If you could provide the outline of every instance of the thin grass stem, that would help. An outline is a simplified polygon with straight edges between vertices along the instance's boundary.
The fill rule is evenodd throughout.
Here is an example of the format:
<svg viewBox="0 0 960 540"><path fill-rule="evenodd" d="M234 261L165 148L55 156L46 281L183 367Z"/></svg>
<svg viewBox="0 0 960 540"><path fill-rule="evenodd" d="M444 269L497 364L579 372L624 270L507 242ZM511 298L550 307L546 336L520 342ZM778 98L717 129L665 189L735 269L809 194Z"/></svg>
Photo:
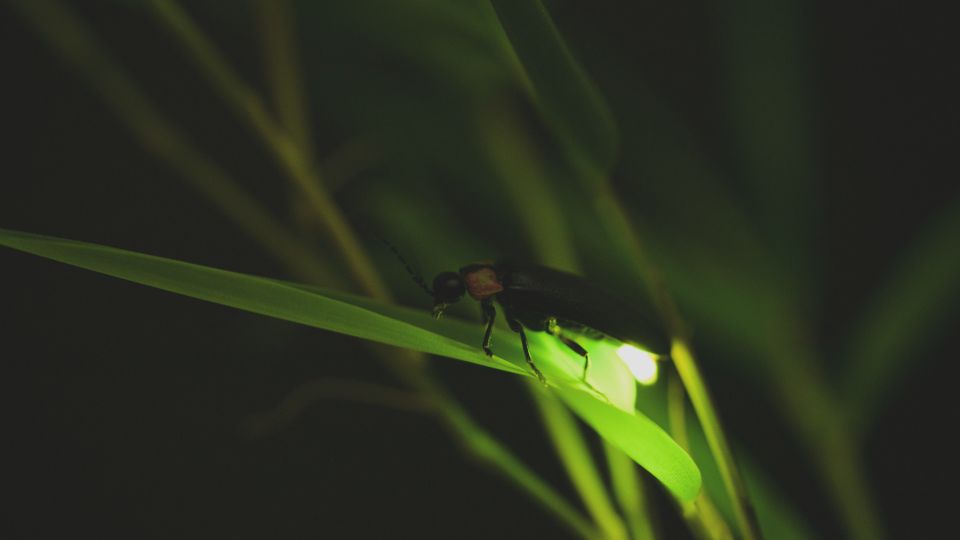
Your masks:
<svg viewBox="0 0 960 540"><path fill-rule="evenodd" d="M304 153L309 153L313 147L309 119L310 118L300 64L297 43L297 29L291 0L256 0L255 11L259 24L264 56L264 65L274 107L279 121Z"/></svg>
<svg viewBox="0 0 960 540"><path fill-rule="evenodd" d="M780 395L785 415L798 429L806 446L816 465L850 538L865 540L880 540L887 537L876 511L876 507L859 454L855 431L848 428L839 405L834 404L819 373L812 369L813 362L808 357L784 351L787 356L781 364L775 379L776 391Z"/></svg>
<svg viewBox="0 0 960 540"><path fill-rule="evenodd" d="M637 540L654 540L657 536L654 526L650 504L642 481L638 474L637 466L626 454L614 446L604 441L603 447L608 466L613 493L623 515L632 539Z"/></svg>
<svg viewBox="0 0 960 540"><path fill-rule="evenodd" d="M412 392L365 381L332 377L321 377L301 384L286 394L279 404L272 409L264 412L250 415L243 424L243 432L252 439L280 431L293 423L311 406L319 401L334 400L376 405L405 412L415 412L426 413L432 411L430 404L421 396Z"/></svg>
<svg viewBox="0 0 960 540"><path fill-rule="evenodd" d="M256 92L240 79L213 44L182 8L172 0L152 0L153 13L164 23L197 64L202 73L249 125L275 157L284 171L310 203L323 223L327 236L334 242L360 289L375 298L390 302L392 295L384 282L375 270L373 265L342 212L323 187L320 174L309 154L305 153L292 136L276 122Z"/></svg>
<svg viewBox="0 0 960 540"><path fill-rule="evenodd" d="M733 538L731 531L704 488L700 493L693 504L682 506L682 513L692 531L700 538L715 540L728 539ZM668 381L667 395L668 419L671 435L676 442L689 453L691 453L687 428L686 409L686 394L683 382L680 378L671 376Z"/></svg>
<svg viewBox="0 0 960 540"><path fill-rule="evenodd" d="M476 424L459 403L455 401L439 383L424 370L406 369L397 373L402 380L426 393L436 404L436 410L443 422L468 453L478 458L485 464L502 473L517 485L538 504L580 537L593 540L606 538L579 510L571 505L548 484L527 467L491 435ZM411 351L400 351L404 354L416 354Z"/></svg>
<svg viewBox="0 0 960 540"><path fill-rule="evenodd" d="M756 524L756 518L739 471L734 462L733 456L706 385L692 352L684 340L675 337L671 352L671 356L700 421L709 446L716 462L728 496L733 504L734 515L742 535L748 540L759 537L759 528Z"/></svg>
<svg viewBox="0 0 960 540"><path fill-rule="evenodd" d="M271 255L283 264L299 279L333 287L341 286L343 282L310 250L278 222L224 170L196 149L183 132L162 115L149 99L110 57L89 29L61 2L53 0L14 0L12 4L28 23L53 50L93 88L102 101L133 134L146 151L178 172L187 183L216 206L220 211Z"/></svg>
<svg viewBox="0 0 960 540"><path fill-rule="evenodd" d="M614 540L627 540L627 532L624 524L614 507L598 472L593 458L573 417L560 401L537 383L528 381L527 386L537 406L560 460L581 497L587 510L607 539Z"/></svg>
<svg viewBox="0 0 960 540"><path fill-rule="evenodd" d="M671 436L681 447L690 452L689 437L688 438L686 419L686 403L685 399L686 395L682 382L679 378L671 376L667 382L668 386L667 391L668 418Z"/></svg>

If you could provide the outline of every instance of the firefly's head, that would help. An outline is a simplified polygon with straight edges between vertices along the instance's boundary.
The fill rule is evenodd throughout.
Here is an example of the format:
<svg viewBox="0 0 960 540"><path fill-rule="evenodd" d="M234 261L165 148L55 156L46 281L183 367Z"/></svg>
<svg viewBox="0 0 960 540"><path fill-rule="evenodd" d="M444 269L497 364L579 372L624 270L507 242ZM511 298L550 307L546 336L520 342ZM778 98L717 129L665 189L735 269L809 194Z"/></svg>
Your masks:
<svg viewBox="0 0 960 540"><path fill-rule="evenodd" d="M439 274L433 279L433 291L434 303L432 313L435 318L440 318L443 312L449 305L458 302L465 292L466 287L462 278L457 272L447 271Z"/></svg>
<svg viewBox="0 0 960 540"><path fill-rule="evenodd" d="M495 268L489 263L478 263L462 267L458 272L443 272L434 279L433 286L434 306L433 311L434 317L439 317L448 305L455 303L467 292L476 301L487 301L505 289L500 281Z"/></svg>

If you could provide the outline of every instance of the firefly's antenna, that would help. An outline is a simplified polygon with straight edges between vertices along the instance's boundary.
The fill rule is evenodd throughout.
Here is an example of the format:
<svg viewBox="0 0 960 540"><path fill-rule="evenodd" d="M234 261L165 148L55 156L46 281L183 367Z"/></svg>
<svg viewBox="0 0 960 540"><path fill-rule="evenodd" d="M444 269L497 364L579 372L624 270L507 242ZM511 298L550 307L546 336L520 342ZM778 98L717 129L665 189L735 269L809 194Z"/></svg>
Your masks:
<svg viewBox="0 0 960 540"><path fill-rule="evenodd" d="M406 270L410 275L415 283L417 283L426 293L432 297L434 293L430 288L427 283L419 272L413 270L405 258L400 253L398 249L391 243L382 237L378 236L378 237L391 251L404 266Z"/></svg>

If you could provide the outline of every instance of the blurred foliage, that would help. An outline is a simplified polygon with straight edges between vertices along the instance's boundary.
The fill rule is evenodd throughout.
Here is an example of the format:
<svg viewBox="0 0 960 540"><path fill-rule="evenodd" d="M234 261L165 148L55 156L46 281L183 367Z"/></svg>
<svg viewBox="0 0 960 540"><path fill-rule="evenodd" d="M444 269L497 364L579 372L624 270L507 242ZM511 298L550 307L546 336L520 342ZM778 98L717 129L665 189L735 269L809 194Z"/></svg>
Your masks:
<svg viewBox="0 0 960 540"><path fill-rule="evenodd" d="M939 190L942 200L908 216L887 265L837 268L833 230L859 218L853 208L832 208L825 97L815 38L819 13L801 2L741 0L722 5L599 7L559 1L381 0L289 2L290 49L263 22L270 3L201 0L181 5L235 74L241 100L276 111L279 141L299 146L318 183L400 303L421 307L429 303L377 237L389 238L425 275L509 253L575 270L641 301L657 301L658 284L642 283L643 265L653 268L688 326L725 420L766 538L829 536L882 539L891 508L879 505L863 446L902 376L936 354L911 354L949 332L960 292L960 194L954 186ZM162 162L253 238L292 275L326 287L349 288L354 267L308 196L269 150L258 149L257 130L232 118L231 99L218 90L196 49L171 46L178 40L153 9L167 2L131 0L70 5L95 42L57 22L56 1L11 1L24 24L57 50L120 120L103 120L110 129L130 129L150 154L141 160L144 170ZM690 451L703 473L705 490L729 524L736 513L699 425L689 422ZM665 383L639 392L638 408L668 430ZM831 298L835 283L866 282L850 321L835 313L847 297ZM751 433L750 408L774 409L777 433ZM765 438L798 441L801 449L785 457L757 442ZM799 469L818 479L799 494L783 482ZM869 191L873 182L854 171L847 183ZM288 81L280 68L292 49L298 54ZM477 308L462 304L450 313L474 321ZM819 500L828 500L832 516L814 515ZM724 406L735 407L743 419L725 415ZM574 410L597 406L573 401Z"/></svg>

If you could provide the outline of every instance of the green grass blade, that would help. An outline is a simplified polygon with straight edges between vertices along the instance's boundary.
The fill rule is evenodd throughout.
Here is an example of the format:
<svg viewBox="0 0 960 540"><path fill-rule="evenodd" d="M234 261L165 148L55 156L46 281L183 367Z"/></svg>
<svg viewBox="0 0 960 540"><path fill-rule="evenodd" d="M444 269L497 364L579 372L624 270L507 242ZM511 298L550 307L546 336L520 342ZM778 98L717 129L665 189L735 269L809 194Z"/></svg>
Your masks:
<svg viewBox="0 0 960 540"><path fill-rule="evenodd" d="M735 0L715 5L721 80L720 89L726 108L726 117L740 178L749 183L754 217L769 237L778 239L768 244L780 261L780 273L788 275L807 291L816 284L809 282L816 274L817 202L821 173L817 137L816 90L808 41L812 31L807 2L792 0L769 2L761 0ZM809 301L811 294L801 294L800 298Z"/></svg>
<svg viewBox="0 0 960 540"><path fill-rule="evenodd" d="M741 449L737 454L741 470L754 504L763 537L769 539L816 539L811 527L797 511L788 497L778 490L777 483L764 475L764 471ZM720 474L716 459L710 449L701 424L694 417L684 423L687 444L702 473L704 488L721 515L732 522L735 518L733 507ZM637 405L653 420L665 427L674 421L671 417L674 412L669 405L670 389L659 386L643 387L637 396Z"/></svg>
<svg viewBox="0 0 960 540"><path fill-rule="evenodd" d="M617 513L608 494L589 449L573 416L556 396L533 384L527 384L529 388L557 452L590 515L604 533L605 537L611 540L628 540L627 532L624 522Z"/></svg>
<svg viewBox="0 0 960 540"><path fill-rule="evenodd" d="M562 499L556 496L555 492L530 471L524 464L520 462L498 442L484 433L477 430L471 440L473 451L479 454L486 459L500 463L505 473L510 475L513 479L535 495L535 499L538 503L567 518L564 523L585 539L600 539L604 538L590 523L579 519L570 519L571 516L576 516L580 514Z"/></svg>
<svg viewBox="0 0 960 540"><path fill-rule="evenodd" d="M257 0L254 4L264 55L264 66L275 109L281 125L288 131L303 153L309 152L314 146L309 123L311 118L303 82L297 39L296 13L291 0Z"/></svg>
<svg viewBox="0 0 960 540"><path fill-rule="evenodd" d="M533 85L535 99L546 119L563 139L593 165L605 171L611 168L618 151L618 135L612 115L596 87L570 52L546 10L539 0L491 0L503 28Z"/></svg>
<svg viewBox="0 0 960 540"><path fill-rule="evenodd" d="M470 325L451 321L435 322L426 313L416 317L412 311L401 320L342 300L278 281L103 246L0 229L0 244L16 249L90 270L168 291L268 316L391 345L449 357L516 373L528 373L524 369L500 358L487 359L477 347L439 333L465 333ZM404 308L390 308L394 314Z"/></svg>
<svg viewBox="0 0 960 540"><path fill-rule="evenodd" d="M156 288L252 312L390 345L461 360L514 373L531 375L522 364L522 354L514 340L503 340L497 346L499 355L489 359L479 350L480 327L452 320L435 321L428 314L349 295L162 258L99 245L0 229L0 245ZM632 414L588 392L579 380L581 366L576 360L556 352L555 340L542 339L542 332L531 338L532 351L545 374L568 405L600 434L660 480L670 491L683 500L691 500L700 489L700 474L694 462L658 425L638 413ZM617 370L618 362L601 362L598 357L597 368L591 370L591 383L601 391L614 393L627 377L625 368ZM633 407L633 394L621 406Z"/></svg>
<svg viewBox="0 0 960 540"><path fill-rule="evenodd" d="M51 0L16 0L11 4L23 18L66 64L80 75L147 152L176 171L185 181L270 254L301 279L336 286L340 286L340 279L304 243L298 240L225 170L199 151L184 131L167 119L135 82L118 64L83 21L64 3Z"/></svg>
<svg viewBox="0 0 960 540"><path fill-rule="evenodd" d="M717 464L727 495L732 502L733 513L742 536L747 540L759 538L759 526L747 490L735 461L724 431L721 425L718 414L696 361L688 346L681 340L675 339L671 352L674 364L688 394L702 426L709 447Z"/></svg>
<svg viewBox="0 0 960 540"><path fill-rule="evenodd" d="M682 501L689 502L696 498L701 486L700 472L693 460L655 422L640 414L631 414L582 392L560 388L557 393L569 407L596 430L602 437L622 451L661 482L675 496Z"/></svg>
<svg viewBox="0 0 960 540"><path fill-rule="evenodd" d="M211 84L248 124L274 156L281 167L323 224L322 229L337 248L361 289L380 299L390 300L390 292L376 271L342 212L323 185L321 174L314 161L288 132L278 124L256 92L240 78L206 34L174 0L150 0L153 12L185 49Z"/></svg>
<svg viewBox="0 0 960 540"><path fill-rule="evenodd" d="M644 486L633 461L621 451L605 441L604 451L608 465L612 489L629 530L631 538L635 540L654 540L656 536L651 516L652 514Z"/></svg>
<svg viewBox="0 0 960 540"><path fill-rule="evenodd" d="M745 480L751 493L755 494L754 499L762 533L764 538L780 540L812 540L818 537L811 528L800 516L796 511L774 488L775 484L771 483L751 462L744 460L742 467Z"/></svg>

